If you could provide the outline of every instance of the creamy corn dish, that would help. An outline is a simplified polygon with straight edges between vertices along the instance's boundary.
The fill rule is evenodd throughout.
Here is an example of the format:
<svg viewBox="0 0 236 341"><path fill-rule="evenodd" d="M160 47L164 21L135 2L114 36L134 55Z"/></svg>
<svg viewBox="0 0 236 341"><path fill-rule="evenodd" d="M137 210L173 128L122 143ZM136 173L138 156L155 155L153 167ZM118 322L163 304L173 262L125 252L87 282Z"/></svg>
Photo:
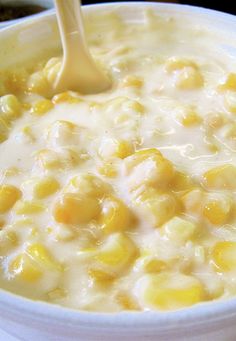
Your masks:
<svg viewBox="0 0 236 341"><path fill-rule="evenodd" d="M236 215L235 201L236 181L236 59L233 53L219 44L219 35L190 18L186 20L168 15L154 15L151 10L144 10L142 22L127 22L114 12L94 17L87 26L89 46L96 60L112 80L112 88L104 93L86 96L76 92L53 93L52 85L61 67L61 54L22 66L1 71L0 86L0 287L23 296L81 310L108 312L154 310L163 311L184 308L199 303L234 297L236 293ZM111 29L104 29L104 21Z"/></svg>

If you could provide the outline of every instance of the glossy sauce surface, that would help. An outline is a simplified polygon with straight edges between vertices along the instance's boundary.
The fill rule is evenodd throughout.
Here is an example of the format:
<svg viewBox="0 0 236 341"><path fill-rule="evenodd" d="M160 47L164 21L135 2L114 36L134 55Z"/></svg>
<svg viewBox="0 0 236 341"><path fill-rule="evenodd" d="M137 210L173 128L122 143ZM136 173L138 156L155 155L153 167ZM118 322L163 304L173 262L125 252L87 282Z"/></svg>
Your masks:
<svg viewBox="0 0 236 341"><path fill-rule="evenodd" d="M51 86L61 65L61 57L57 56L32 68L27 67L3 73L0 89L0 134L1 138L0 151L0 212L1 222L0 241L1 287L21 295L87 311L115 312L125 310L173 310L216 299L231 297L235 295L236 263L235 201L236 177L235 136L236 91L235 56L219 45L220 36L197 22L184 21L177 17L155 16L149 11L145 11L143 24L127 24L113 12L93 20L101 23L105 21L113 30L95 31L91 23L88 29L88 39L93 54L102 67L106 67L114 87L103 94L83 96L76 92L53 94Z"/></svg>

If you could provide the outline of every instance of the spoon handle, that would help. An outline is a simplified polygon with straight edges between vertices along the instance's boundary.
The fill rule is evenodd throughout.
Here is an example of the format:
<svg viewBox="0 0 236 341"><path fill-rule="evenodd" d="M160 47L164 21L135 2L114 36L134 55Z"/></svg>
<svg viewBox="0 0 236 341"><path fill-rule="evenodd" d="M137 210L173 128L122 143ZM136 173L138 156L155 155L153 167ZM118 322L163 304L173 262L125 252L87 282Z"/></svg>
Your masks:
<svg viewBox="0 0 236 341"><path fill-rule="evenodd" d="M71 44L73 43L73 48L80 52L81 47L81 43L83 43L83 49L85 45L86 47L86 42L84 38L83 22L80 5L80 0L54 0L57 13L58 13L58 19L60 22L59 28L60 34L62 40L63 50L66 51L71 48ZM79 26L78 23L82 23Z"/></svg>
<svg viewBox="0 0 236 341"><path fill-rule="evenodd" d="M54 0L56 9L58 23L63 49L63 58L62 67L57 79L54 87L56 91L62 91L63 89L78 90L84 93L94 93L102 91L106 89L110 86L110 82L103 72L98 68L89 51L84 33L83 22L80 4L80 0Z"/></svg>

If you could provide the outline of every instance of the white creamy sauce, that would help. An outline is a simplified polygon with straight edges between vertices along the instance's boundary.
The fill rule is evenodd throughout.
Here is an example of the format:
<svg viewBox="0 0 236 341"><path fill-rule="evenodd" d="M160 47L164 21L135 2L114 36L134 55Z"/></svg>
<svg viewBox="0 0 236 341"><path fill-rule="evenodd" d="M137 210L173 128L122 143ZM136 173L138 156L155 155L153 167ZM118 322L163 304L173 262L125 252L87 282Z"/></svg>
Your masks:
<svg viewBox="0 0 236 341"><path fill-rule="evenodd" d="M57 103L54 96L54 106L44 114L35 114L34 103L45 98L39 92L39 96L19 93L18 98L21 102L30 104L20 117L12 122L9 137L0 146L0 174L1 185L14 185L22 191L21 201L31 201L35 199L33 189L37 180L46 176L53 176L60 185L60 189L48 197L36 201L44 205L42 211L33 214L16 212L18 203L2 215L4 223L2 228L3 241L0 240L1 286L19 294L83 310L116 312L127 309L141 310L146 309L174 309L200 302L234 295L235 268L231 271L214 267L210 254L215 243L221 241L236 242L234 189L216 190L206 188L207 195L231 197L232 202L231 215L223 224L216 224L206 219L203 214L177 208L177 212L159 224L152 220L152 212L135 201L134 191L142 193L154 186L147 183L156 175L156 161L152 159L134 166L131 173L127 174L127 158L131 158L134 151L156 147L172 164L175 169L190 176L194 184L188 191L194 187L203 189L203 174L212 168L226 164L236 165L235 141L227 136L227 128L234 124L235 115L225 102L228 91L236 92L236 80L234 89L219 90L218 86L226 82L227 77L236 70L235 53L219 45L222 37L220 33L211 33L208 27L197 23L194 19L182 22L180 18L154 18L149 12L143 24L126 24L111 15L112 32L103 33L102 37L94 32L88 37L94 57L110 72L113 88L101 94L85 96L72 92L67 94L82 101L70 104L70 99ZM117 265L116 279L108 280L104 274L101 280L87 270L98 261L90 249L100 250L111 234L103 235L99 226L99 220L93 219L87 223L63 224L55 218L54 210L57 203L62 198L71 179L85 173L92 173L113 187L113 195L123 201L135 217L135 224L120 232L118 226L114 233L123 233L134 242L138 251L121 271ZM161 273L176 276L169 286L175 286L181 273L183 281L199 294L199 300L170 305L151 303L144 293L147 284ZM57 263L62 264L62 271L33 255L28 256L42 274L31 281L23 272L24 262L11 270L11 264L17 256L30 253L24 250L35 243L44 245ZM168 223L175 215L196 225L196 234L179 241L168 234ZM43 166L37 158L39 151L47 149L61 160L60 166L49 168ZM153 257L165 263L164 270L146 270L142 262L145 257ZM123 157L117 157L115 147L121 141L127 141L134 150ZM14 231L18 239L17 245L7 248L1 247L7 231ZM115 176L104 176L99 170L105 163L113 166L117 172ZM65 127L59 129L55 123L60 120L72 122L76 127L70 130ZM209 121L216 113L223 117L218 126L212 127ZM190 112L197 116L196 121L182 121ZM181 85L181 77L189 78L194 71L194 80ZM158 194L163 191L169 195L172 190L168 185L165 190L154 187ZM6 173L14 166L19 171L12 174ZM78 156L78 162L74 162L71 150ZM176 195L180 201L186 190ZM98 200L101 206L104 195ZM25 132L26 125L30 135ZM175 67L174 71L167 68Z"/></svg>

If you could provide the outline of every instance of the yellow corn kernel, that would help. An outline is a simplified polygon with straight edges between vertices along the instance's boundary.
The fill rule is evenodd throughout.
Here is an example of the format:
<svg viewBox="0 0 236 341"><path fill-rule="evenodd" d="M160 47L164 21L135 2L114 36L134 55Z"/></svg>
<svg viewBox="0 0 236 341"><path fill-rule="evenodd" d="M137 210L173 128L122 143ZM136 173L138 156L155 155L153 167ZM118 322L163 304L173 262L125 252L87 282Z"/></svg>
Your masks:
<svg viewBox="0 0 236 341"><path fill-rule="evenodd" d="M47 197L53 194L59 190L60 186L59 182L53 177L52 176L48 176L41 179L35 184L33 192L36 199L42 199Z"/></svg>
<svg viewBox="0 0 236 341"><path fill-rule="evenodd" d="M24 127L23 127L21 131L24 137L27 141L33 142L35 141L35 137L32 131L32 128L30 126L26 126Z"/></svg>
<svg viewBox="0 0 236 341"><path fill-rule="evenodd" d="M0 100L0 112L2 112L3 117L7 119L8 120L12 120L16 119L21 116L22 111L22 107L17 97L16 96L11 94L12 95L6 95L1 97Z"/></svg>
<svg viewBox="0 0 236 341"><path fill-rule="evenodd" d="M65 289L58 287L55 289L54 289L47 294L49 301L53 301L61 299L67 296L67 291Z"/></svg>
<svg viewBox="0 0 236 341"><path fill-rule="evenodd" d="M133 296L132 298L132 296L131 293L123 291L121 291L117 293L116 297L115 297L117 302L119 303L124 310L130 310L135 311L140 310L140 308Z"/></svg>
<svg viewBox="0 0 236 341"><path fill-rule="evenodd" d="M129 184L132 189L144 184L150 185L154 187L165 187L170 184L173 178L175 173L174 168L171 162L163 157L161 153L156 149L148 149L136 152L132 155L125 159L125 164L127 173L131 174L129 178Z"/></svg>
<svg viewBox="0 0 236 341"><path fill-rule="evenodd" d="M197 89L203 86L204 84L204 80L199 70L194 69L196 68L190 67L186 67L180 71L177 77L176 82L176 87L181 90L190 90Z"/></svg>
<svg viewBox="0 0 236 341"><path fill-rule="evenodd" d="M110 272L99 269L93 268L89 268L88 270L88 274L91 279L99 283L100 281L103 284L107 284L113 280L114 280L115 277L114 274L110 273Z"/></svg>
<svg viewBox="0 0 236 341"><path fill-rule="evenodd" d="M223 125L225 121L224 114L216 112L217 113L213 112L214 113L210 113L204 117L204 122L207 127L207 128L212 129L217 129L223 126Z"/></svg>
<svg viewBox="0 0 236 341"><path fill-rule="evenodd" d="M137 254L137 250L135 245L132 240L122 233L116 233L110 235L100 247L96 254L96 258L98 265L103 266L108 269L113 273L116 273L128 267L134 260Z"/></svg>
<svg viewBox="0 0 236 341"><path fill-rule="evenodd" d="M145 113L145 108L139 101L131 100L126 103L126 110L131 110L135 112L136 113L141 114Z"/></svg>
<svg viewBox="0 0 236 341"><path fill-rule="evenodd" d="M147 189L134 200L134 204L140 209L140 211L146 218L154 227L159 227L174 216L179 210L179 206L176 198L172 194L166 193L159 193L155 190Z"/></svg>
<svg viewBox="0 0 236 341"><path fill-rule="evenodd" d="M163 231L166 237L174 243L177 243L182 244L186 242L193 237L197 229L197 225L185 219L183 219L178 217L174 217L166 223L163 227Z"/></svg>
<svg viewBox="0 0 236 341"><path fill-rule="evenodd" d="M190 176L184 173L177 171L176 172L171 184L171 188L174 190L172 191L179 192L188 190L194 186L193 182Z"/></svg>
<svg viewBox="0 0 236 341"><path fill-rule="evenodd" d="M20 198L22 194L20 190L16 187L11 185L1 185L0 188L0 214L2 214L8 212L15 204Z"/></svg>
<svg viewBox="0 0 236 341"><path fill-rule="evenodd" d="M107 138L105 138L102 142L100 147L99 150L99 154L104 160L115 157L123 159L132 154L133 154L134 150L133 144L128 141L123 140L119 140Z"/></svg>
<svg viewBox="0 0 236 341"><path fill-rule="evenodd" d="M68 91L56 95L52 98L52 102L53 104L66 103L72 104L76 103L80 103L84 101L80 98L78 97L73 93Z"/></svg>
<svg viewBox="0 0 236 341"><path fill-rule="evenodd" d="M143 79L137 76L131 75L129 75L125 77L122 82L122 87L130 87L141 88L143 85Z"/></svg>
<svg viewBox="0 0 236 341"><path fill-rule="evenodd" d="M66 146L74 144L77 142L78 144L78 131L76 131L78 127L77 125L69 121L61 120L57 120L52 123L49 128L47 134L47 139L55 146Z"/></svg>
<svg viewBox="0 0 236 341"><path fill-rule="evenodd" d="M22 201L22 200L17 202L14 208L17 215L26 215L37 214L41 213L45 210L45 206L39 202L35 201Z"/></svg>
<svg viewBox="0 0 236 341"><path fill-rule="evenodd" d="M224 102L226 109L230 111L231 113L236 114L236 92L234 91L227 91L224 96Z"/></svg>
<svg viewBox="0 0 236 341"><path fill-rule="evenodd" d="M203 177L204 183L208 188L213 189L218 189L235 190L236 188L236 166L235 166L231 164L224 164L226 165L219 166L211 169L203 174Z"/></svg>
<svg viewBox="0 0 236 341"><path fill-rule="evenodd" d="M135 287L135 293L140 303L144 307L154 309L166 310L170 310L182 308L190 306L205 300L206 297L204 288L200 281L192 276L188 276L180 273L169 273L165 273L157 274L148 274L140 278L137 283Z"/></svg>
<svg viewBox="0 0 236 341"><path fill-rule="evenodd" d="M236 74L234 73L229 73L226 77L224 81L218 86L218 90L225 90L236 91Z"/></svg>
<svg viewBox="0 0 236 341"><path fill-rule="evenodd" d="M42 270L39 265L32 260L28 255L24 254L21 254L15 258L10 264L9 266L9 270L10 274L14 277L19 278L24 281L29 283L34 282L38 280L42 277L43 273Z"/></svg>
<svg viewBox="0 0 236 341"><path fill-rule="evenodd" d="M5 83L5 85L8 91L8 93L21 93L25 91L26 87L26 81L28 77L28 73L24 67L22 68L18 66L17 69L12 70L8 72L7 73Z"/></svg>
<svg viewBox="0 0 236 341"><path fill-rule="evenodd" d="M42 149L44 150L40 150L36 155L36 160L39 161L40 166L45 169L48 170L58 169L62 167L61 161L57 153L52 150L46 149Z"/></svg>
<svg viewBox="0 0 236 341"><path fill-rule="evenodd" d="M130 142L126 141L119 141L119 142L116 149L115 156L119 158L123 159L127 157L132 154L133 154L134 150L134 148L133 146Z"/></svg>
<svg viewBox="0 0 236 341"><path fill-rule="evenodd" d="M43 70L44 75L46 79L47 79L49 83L53 85L54 81L55 82L57 77L59 73L61 68L62 62L61 58L57 57L53 57L55 58L52 58L48 61Z"/></svg>
<svg viewBox="0 0 236 341"><path fill-rule="evenodd" d="M84 195L73 193L65 193L60 200L60 201L55 204L53 215L55 220L60 223L71 224L80 224L87 223L94 219L98 216L100 209L99 203L97 199Z"/></svg>
<svg viewBox="0 0 236 341"><path fill-rule="evenodd" d="M87 195L96 198L103 197L103 196L111 191L111 186L107 183L102 180L98 177L90 173L85 173L77 176L71 179L68 188L66 188L66 192L75 192L79 194Z"/></svg>
<svg viewBox="0 0 236 341"><path fill-rule="evenodd" d="M10 126L7 123L3 118L0 118L0 143L1 143L8 139L9 131Z"/></svg>
<svg viewBox="0 0 236 341"><path fill-rule="evenodd" d="M181 119L181 123L186 127L191 127L200 124L202 122L202 118L194 111L187 111L183 116Z"/></svg>
<svg viewBox="0 0 236 341"><path fill-rule="evenodd" d="M205 198L205 194L203 190L200 188L195 188L189 191L181 197L181 201L183 205L185 212L189 213L190 214L197 214L197 215L202 213L203 206Z"/></svg>
<svg viewBox="0 0 236 341"><path fill-rule="evenodd" d="M145 255L137 259L137 264L135 264L135 268L136 268L140 269L146 273L157 273L162 271L166 269L167 267L167 263L162 260L158 259L157 257L148 255Z"/></svg>
<svg viewBox="0 0 236 341"><path fill-rule="evenodd" d="M211 224L216 225L221 225L227 223L230 217L232 207L232 203L230 199L225 197L221 198L223 199L210 199L205 205L203 210L203 214L204 216Z"/></svg>
<svg viewBox="0 0 236 341"><path fill-rule="evenodd" d="M127 229L131 223L131 219L132 219L130 210L128 208L120 199L113 197L106 197L102 202L102 210L101 215L99 219L99 223L102 230L106 234Z"/></svg>
<svg viewBox="0 0 236 341"><path fill-rule="evenodd" d="M50 84L49 84L47 79L42 71L38 71L30 75L30 76L27 83L28 91L47 97L50 95L51 91L51 89Z"/></svg>
<svg viewBox="0 0 236 341"><path fill-rule="evenodd" d="M117 176L117 170L115 166L112 162L108 162L106 163L105 163L101 166L98 168L99 175L100 174L104 176L109 178L113 178Z"/></svg>
<svg viewBox="0 0 236 341"><path fill-rule="evenodd" d="M55 270L62 271L63 269L61 264L55 260L48 250L44 245L37 243L35 244L33 244L27 247L26 251L27 255L39 265L43 268L45 268L49 270Z"/></svg>
<svg viewBox="0 0 236 341"><path fill-rule="evenodd" d="M224 272L231 271L236 269L236 242L226 241L220 241L215 244L212 250L212 259L218 271L222 271Z"/></svg>
<svg viewBox="0 0 236 341"><path fill-rule="evenodd" d="M198 66L193 61L186 59L182 58L172 57L173 58L169 58L166 63L165 68L168 73L170 73L181 70L187 67L190 67L195 69L198 70Z"/></svg>
<svg viewBox="0 0 236 341"><path fill-rule="evenodd" d="M59 155L62 168L67 169L67 168L71 169L71 168L76 166L81 162L81 158L80 155L76 149L77 148L62 148L62 150L57 154Z"/></svg>
<svg viewBox="0 0 236 341"><path fill-rule="evenodd" d="M32 113L39 116L46 114L46 113L54 108L53 104L50 100L46 99L42 99L34 103L31 110L32 110Z"/></svg>
<svg viewBox="0 0 236 341"><path fill-rule="evenodd" d="M12 251L10 250L18 245L18 237L16 233L16 232L8 230L1 230L0 228L0 254L1 256L7 252Z"/></svg>

